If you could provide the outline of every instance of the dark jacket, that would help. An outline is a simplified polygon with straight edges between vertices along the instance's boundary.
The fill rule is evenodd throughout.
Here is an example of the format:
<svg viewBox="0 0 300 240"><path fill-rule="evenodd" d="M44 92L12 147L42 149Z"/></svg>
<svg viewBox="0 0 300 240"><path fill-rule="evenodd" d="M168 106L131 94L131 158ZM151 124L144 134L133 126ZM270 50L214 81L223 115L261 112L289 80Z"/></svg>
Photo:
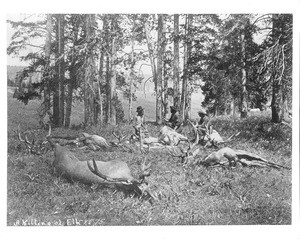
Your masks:
<svg viewBox="0 0 300 240"><path fill-rule="evenodd" d="M170 118L168 122L170 123L170 127L174 129L174 128L178 128L181 124L179 114L178 112L174 112L176 113L172 113Z"/></svg>
<svg viewBox="0 0 300 240"><path fill-rule="evenodd" d="M204 117L200 118L200 120L198 122L198 126L202 128L206 128L209 129L210 125L210 119L206 114Z"/></svg>

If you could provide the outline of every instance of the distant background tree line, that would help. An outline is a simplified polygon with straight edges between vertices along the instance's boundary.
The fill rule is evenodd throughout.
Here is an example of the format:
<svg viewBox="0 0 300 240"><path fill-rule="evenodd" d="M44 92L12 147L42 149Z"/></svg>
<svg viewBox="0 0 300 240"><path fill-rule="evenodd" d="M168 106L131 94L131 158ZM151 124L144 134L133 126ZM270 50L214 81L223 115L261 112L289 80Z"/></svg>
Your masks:
<svg viewBox="0 0 300 240"><path fill-rule="evenodd" d="M72 102L77 101L84 101L84 122L85 126L110 123L114 125L123 120L124 116L118 92L122 92L129 103L129 119L132 119L132 102L136 100L135 92L140 82L153 81L156 101L156 122L160 125L166 116L171 102L179 109L183 121L191 117L191 94L200 89L205 97L202 105L211 113L216 115L231 114L246 117L249 108L263 109L267 106L271 106L272 122L279 123L286 118L292 106L292 59L293 19L291 14L233 14L229 15L203 14L177 14L171 15L157 14L47 14L41 16L39 21L8 21L15 30L12 40L7 50L7 54L20 56L21 51L29 46L37 50L20 57L29 64L19 71L15 81L9 78L8 84L17 86L14 96L25 103L37 97L41 99L40 118L42 123L46 115L51 116L52 125L69 127L72 110ZM142 70L145 65L151 66L151 77L146 80ZM43 43L35 46L31 43L35 39L43 39ZM255 41L256 36L262 36L263 41Z"/></svg>

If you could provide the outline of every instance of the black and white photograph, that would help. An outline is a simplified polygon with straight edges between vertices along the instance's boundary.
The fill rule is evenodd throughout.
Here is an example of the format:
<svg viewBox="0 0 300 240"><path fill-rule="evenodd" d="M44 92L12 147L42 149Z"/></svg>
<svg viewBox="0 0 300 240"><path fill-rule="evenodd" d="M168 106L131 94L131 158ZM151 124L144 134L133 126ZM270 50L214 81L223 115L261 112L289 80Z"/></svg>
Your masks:
<svg viewBox="0 0 300 240"><path fill-rule="evenodd" d="M300 235L295 226L299 221L299 31L298 1L291 1L296 7L273 9L269 0L270 8L244 8L240 11L208 7L208 11L199 3L187 9L179 7L168 11L168 7L131 10L115 5L107 10L94 0L96 5L86 11L80 9L81 1L77 10L47 8L5 12L6 42L2 48L7 52L4 61L7 83L2 87L7 116L4 128L3 158L5 175L3 221L5 232L25 231L27 236L35 230L39 232L66 229L77 231L97 231L93 237L113 239L119 230L130 239L131 231L140 238L154 233L156 238L175 239L180 236L199 237L190 232L205 233L201 238L210 239L220 230L217 240L231 235L238 238L274 239L284 236L283 231L288 232L285 239L300 239ZM163 229L159 233L155 227ZM104 234L109 228L110 234Z"/></svg>

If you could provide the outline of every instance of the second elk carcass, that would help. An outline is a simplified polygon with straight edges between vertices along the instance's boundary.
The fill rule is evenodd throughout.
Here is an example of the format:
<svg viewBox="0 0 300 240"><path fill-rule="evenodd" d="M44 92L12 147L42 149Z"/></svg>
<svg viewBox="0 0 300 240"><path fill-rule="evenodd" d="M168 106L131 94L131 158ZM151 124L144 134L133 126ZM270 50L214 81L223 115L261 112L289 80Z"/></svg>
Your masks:
<svg viewBox="0 0 300 240"><path fill-rule="evenodd" d="M269 161L265 159L254 153L252 153L242 150L234 150L228 147L224 147L217 151L210 154L202 160L199 160L197 163L207 167L210 166L227 166L234 167L239 163L244 166L263 167L269 167L279 169L283 168L288 169L290 169L289 168Z"/></svg>
<svg viewBox="0 0 300 240"><path fill-rule="evenodd" d="M181 141L187 141L188 139L187 137L183 135L178 133L173 129L167 126L165 126L161 128L160 133L158 139L162 142L167 145L174 146L179 145L177 144Z"/></svg>
<svg viewBox="0 0 300 240"><path fill-rule="evenodd" d="M111 148L111 146L107 141L106 139L100 136L94 134L90 134L83 132L81 133L80 133L78 138L76 139L78 143L83 143L85 147L87 147L95 151L100 149L105 150L107 150Z"/></svg>

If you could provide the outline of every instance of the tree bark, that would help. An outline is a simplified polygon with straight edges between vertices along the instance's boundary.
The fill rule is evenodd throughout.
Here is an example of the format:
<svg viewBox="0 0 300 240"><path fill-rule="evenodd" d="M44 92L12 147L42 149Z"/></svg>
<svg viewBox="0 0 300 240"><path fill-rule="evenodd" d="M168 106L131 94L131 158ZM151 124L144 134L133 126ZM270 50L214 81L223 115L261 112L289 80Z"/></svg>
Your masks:
<svg viewBox="0 0 300 240"><path fill-rule="evenodd" d="M117 124L116 119L116 105L117 101L116 82L116 69L115 65L116 47L116 43L115 39L112 40L111 59L111 69L112 75L111 73L110 91L111 95L109 100L111 105L111 109L110 122L111 125L115 125Z"/></svg>
<svg viewBox="0 0 300 240"><path fill-rule="evenodd" d="M103 102L101 90L102 82L103 71L104 59L104 51L105 50L101 49L99 64L98 79L98 110L97 108L96 117L97 115L99 119L98 120L101 126L103 123Z"/></svg>
<svg viewBox="0 0 300 240"><path fill-rule="evenodd" d="M55 66L56 72L56 77L57 81L55 83L53 98L53 121L54 125L60 127L63 125L64 119L64 75L65 71L64 64L64 56L63 58L64 50L64 15L60 14L56 14L56 38L57 42L56 53L56 62Z"/></svg>
<svg viewBox="0 0 300 240"><path fill-rule="evenodd" d="M133 91L132 93L133 86L134 68L135 63L134 56L134 36L132 36L131 41L131 61L130 70L129 79L130 77L129 84L129 121L133 119L132 112L132 99ZM133 27L133 31L134 33L134 29Z"/></svg>
<svg viewBox="0 0 300 240"><path fill-rule="evenodd" d="M110 57L108 52L106 55L106 124L108 124L110 120L111 110L111 103L109 99L111 99L111 90L110 85L111 79L110 62Z"/></svg>
<svg viewBox="0 0 300 240"><path fill-rule="evenodd" d="M109 41L110 51L109 55L110 55L107 62L107 73L109 73L108 79L108 88L107 103L108 103L107 107L108 113L107 115L108 119L108 123L112 125L116 125L116 105L117 101L116 84L116 71L115 67L116 51L116 37L109 34L109 38L106 40ZM110 27L110 33L115 33L116 29L117 20L117 16L112 16L110 19L111 22Z"/></svg>
<svg viewBox="0 0 300 240"><path fill-rule="evenodd" d="M157 70L155 61L154 52L151 39L151 35L149 23L147 20L144 25L145 32L147 44L149 52L149 56L151 64L151 68L153 77L153 81L155 86L155 91L156 93L157 83Z"/></svg>
<svg viewBox="0 0 300 240"><path fill-rule="evenodd" d="M72 51L72 56L70 61L69 72L69 80L67 84L66 106L65 119L65 127L70 127L71 119L72 106L73 98L73 92L75 84L77 79L76 75L77 71L76 62L78 60L75 53L76 50L75 49L78 39L78 28L77 26L73 28L72 35L73 40L72 44L73 44L71 51ZM74 21L76 21L77 16L73 16L70 18L75 18Z"/></svg>
<svg viewBox="0 0 300 240"><path fill-rule="evenodd" d="M272 118L272 122L277 123L283 122L282 121L283 113L281 112L283 103L282 99L283 95L282 88L282 83L277 76L278 74L277 72L278 70L275 65L272 70L272 76L271 74L272 82L272 98L271 102ZM280 36L280 34L282 34L279 29L280 29L280 19L277 14L273 14L272 17L272 32L273 40L274 44ZM273 50L273 58L275 62L275 56L276 54Z"/></svg>
<svg viewBox="0 0 300 240"><path fill-rule="evenodd" d="M65 120L65 124L63 125L67 128L70 127L71 119L72 106L73 94L73 88L74 74L70 72L70 81L68 83L67 88L66 105Z"/></svg>
<svg viewBox="0 0 300 240"><path fill-rule="evenodd" d="M166 49L167 42L166 35L167 30L166 29L166 25L165 23L167 15L163 15L164 20L162 29L163 29L162 35L163 39L162 45L163 59L163 68L162 87L162 115L164 119L165 117L166 119L169 108L168 87L169 89L169 74L168 72L170 68L169 63L170 65L169 60L165 53Z"/></svg>
<svg viewBox="0 0 300 240"><path fill-rule="evenodd" d="M50 119L49 119L51 122L51 116L50 109L51 105L50 102L51 98L50 93L50 65L51 47L51 43L52 23L52 16L51 14L47 14L47 22L46 26L47 32L45 47L45 53L46 63L45 70L43 75L44 85L44 101L42 109L42 113L40 115L40 124L44 126L44 119L46 115L47 114L48 114Z"/></svg>
<svg viewBox="0 0 300 240"><path fill-rule="evenodd" d="M184 60L184 71L182 84L181 105L181 114L183 118L183 121L190 118L191 112L191 95L189 79L189 59L191 52L192 43L190 39L187 39L185 43ZM191 33L191 28L193 19L193 15L189 13L186 20L186 24L185 28L186 32L186 36L189 36Z"/></svg>
<svg viewBox="0 0 300 240"><path fill-rule="evenodd" d="M59 108L59 126L63 126L64 122L64 113L65 91L64 87L65 81L65 71L64 52L64 27L65 23L64 19L64 15L60 15L59 34L59 38L58 47L60 59L59 62Z"/></svg>
<svg viewBox="0 0 300 240"><path fill-rule="evenodd" d="M59 63L55 62L55 77L54 82L53 103L53 124L56 126L58 126L59 122L59 85L58 80L59 82L58 69L58 64ZM59 20L58 19L58 15L55 15L56 21L56 42L60 41L59 40L58 31ZM59 55L58 52L58 48L56 44L55 57L55 59L58 59Z"/></svg>
<svg viewBox="0 0 300 240"><path fill-rule="evenodd" d="M242 84L241 103L241 118L243 118L247 117L248 108L247 99L247 87L246 89L247 81L246 62L246 49L245 34L246 33L242 32L241 37L241 42L242 60L241 58L242 66L242 80L241 78Z"/></svg>
<svg viewBox="0 0 300 240"><path fill-rule="evenodd" d="M173 84L174 92L173 103L174 101L174 106L179 109L180 107L180 84L179 65L179 14L175 14L174 17L174 64L173 68L174 76Z"/></svg>
<svg viewBox="0 0 300 240"><path fill-rule="evenodd" d="M292 84L292 45L293 38L292 33L293 19L292 15L288 14L272 14L272 26L273 48L273 73L272 77L273 83L271 109L272 107L272 122L279 123L288 118L288 98L292 99L291 98L291 92Z"/></svg>
<svg viewBox="0 0 300 240"><path fill-rule="evenodd" d="M157 79L156 98L156 123L161 125L162 121L162 91L163 71L163 65L164 45L164 39L163 32L164 20L164 16L160 14L158 16L158 38L157 43L158 41L157 61Z"/></svg>
<svg viewBox="0 0 300 240"><path fill-rule="evenodd" d="M233 118L237 117L234 115L236 115L235 112L235 100L233 96L232 95L231 106L231 111L230 116L231 114Z"/></svg>
<svg viewBox="0 0 300 240"><path fill-rule="evenodd" d="M95 20L95 15L91 14L90 14L86 16L86 39L87 45L89 49L88 54L86 58L85 72L84 87L84 122L86 126L90 126L95 124L95 93L93 87L94 89L95 71L95 64L93 52L92 42L94 39L95 34L94 27L96 23Z"/></svg>
<svg viewBox="0 0 300 240"><path fill-rule="evenodd" d="M164 62L163 75L163 92L162 90L163 96L163 107L162 111L163 113L163 117L166 118L167 116L168 111L169 107L168 89L169 87L169 77L168 79L166 68L167 70L167 64L168 63Z"/></svg>
<svg viewBox="0 0 300 240"><path fill-rule="evenodd" d="M282 101L282 87L280 83L276 78L275 74L273 74L272 79L272 98L271 102L272 118L272 122L277 123L278 123L282 122L282 118L283 114L281 113ZM276 71L275 69L274 71Z"/></svg>

